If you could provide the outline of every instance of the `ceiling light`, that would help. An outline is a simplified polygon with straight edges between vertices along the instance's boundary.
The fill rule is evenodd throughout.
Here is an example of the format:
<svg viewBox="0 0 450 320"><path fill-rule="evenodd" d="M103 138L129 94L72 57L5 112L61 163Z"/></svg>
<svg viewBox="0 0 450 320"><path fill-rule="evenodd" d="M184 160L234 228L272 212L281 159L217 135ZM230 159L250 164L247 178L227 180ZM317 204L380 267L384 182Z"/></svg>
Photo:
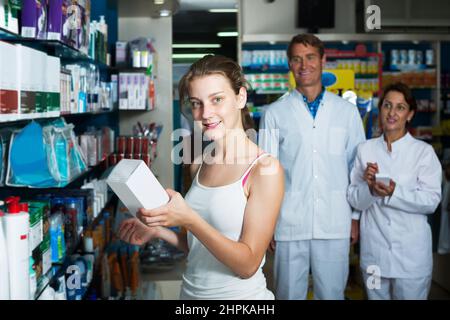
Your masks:
<svg viewBox="0 0 450 320"><path fill-rule="evenodd" d="M172 48L182 49L185 48L221 48L221 44L172 44Z"/></svg>
<svg viewBox="0 0 450 320"><path fill-rule="evenodd" d="M160 16L163 17L167 17L171 15L171 11L166 9L162 9L164 10L160 10Z"/></svg>
<svg viewBox="0 0 450 320"><path fill-rule="evenodd" d="M208 11L211 13L236 13L239 11L236 9L209 9Z"/></svg>
<svg viewBox="0 0 450 320"><path fill-rule="evenodd" d="M238 36L238 32L220 32L216 34L218 35L216 36L221 37L236 37Z"/></svg>
<svg viewBox="0 0 450 320"><path fill-rule="evenodd" d="M164 4L164 0L154 0L154 4L157 5L163 5Z"/></svg>
<svg viewBox="0 0 450 320"><path fill-rule="evenodd" d="M198 59L202 58L207 55L212 54L210 53L191 53L189 54L172 54L172 58L175 59Z"/></svg>

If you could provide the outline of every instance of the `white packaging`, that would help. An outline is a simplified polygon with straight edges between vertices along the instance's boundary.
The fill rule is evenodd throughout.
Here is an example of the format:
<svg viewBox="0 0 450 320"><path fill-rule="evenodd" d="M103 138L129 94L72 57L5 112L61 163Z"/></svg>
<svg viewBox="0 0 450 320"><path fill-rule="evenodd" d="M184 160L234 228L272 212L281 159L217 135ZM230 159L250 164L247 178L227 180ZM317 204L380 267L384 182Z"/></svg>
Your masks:
<svg viewBox="0 0 450 320"><path fill-rule="evenodd" d="M8 262L8 253L7 248L5 231L2 213L0 213L0 300L9 300L10 298L9 274L8 269L9 271Z"/></svg>
<svg viewBox="0 0 450 320"><path fill-rule="evenodd" d="M46 89L45 91L52 95L56 95L60 94L61 90L61 67L60 58L51 56L47 56L47 71L45 72L46 78ZM56 117L60 115L61 106L55 105L50 105L52 106L47 106L46 111L46 115L50 117ZM56 103L59 101L51 99L51 103Z"/></svg>
<svg viewBox="0 0 450 320"><path fill-rule="evenodd" d="M127 74L123 73L119 73L119 109L124 110L128 109L128 91Z"/></svg>
<svg viewBox="0 0 450 320"><path fill-rule="evenodd" d="M167 193L153 174L145 163L141 160L123 159L118 163L110 174L107 179L107 183L125 205L131 214L135 215L140 208L153 209L164 205L169 202L169 197Z"/></svg>
<svg viewBox="0 0 450 320"><path fill-rule="evenodd" d="M148 87L147 84L146 78L147 78L145 74L141 74L140 77L139 96L139 109L145 110L146 109L146 105L147 87Z"/></svg>
<svg viewBox="0 0 450 320"><path fill-rule="evenodd" d="M20 88L20 101L19 112L20 118L26 119L31 117L29 114L35 107L36 88L37 89L36 83L35 74L32 70L35 70L34 65L36 57L35 56L35 50L22 45L16 45L18 61L18 77Z"/></svg>
<svg viewBox="0 0 450 320"><path fill-rule="evenodd" d="M136 108L135 99L135 88L134 75L130 73L131 74L127 74L127 78L128 96L128 109L134 110Z"/></svg>
<svg viewBox="0 0 450 320"><path fill-rule="evenodd" d="M391 178L386 174L381 174L379 173L375 175L376 182L380 182L386 185L387 186L389 186Z"/></svg>
<svg viewBox="0 0 450 320"><path fill-rule="evenodd" d="M18 74L19 62L17 55L16 46L0 41L0 95L1 93L0 99L5 99L4 101L0 101L1 110L0 111L0 119L3 121L7 121L16 120L20 111L20 78ZM14 104L6 103L6 95L14 95Z"/></svg>
<svg viewBox="0 0 450 320"><path fill-rule="evenodd" d="M10 300L28 300L30 293L30 283L28 280L30 277L29 270L30 256L28 232L29 232L29 215L26 213L18 213L16 214L7 214L3 217L5 224L5 228L7 247L8 252L14 252L14 254L9 256L8 262L9 266L10 288Z"/></svg>
<svg viewBox="0 0 450 320"><path fill-rule="evenodd" d="M0 0L0 28L4 28L5 29L7 28L6 23L6 0Z"/></svg>
<svg viewBox="0 0 450 320"><path fill-rule="evenodd" d="M39 117L43 117L46 111L46 106L47 102L46 98L47 94L47 87L46 82L47 78L46 73L49 71L47 67L47 54L41 51L33 50L33 70L35 71L32 77L33 84L33 88L35 88L36 96L36 101L35 108L32 114L29 114L31 118Z"/></svg>

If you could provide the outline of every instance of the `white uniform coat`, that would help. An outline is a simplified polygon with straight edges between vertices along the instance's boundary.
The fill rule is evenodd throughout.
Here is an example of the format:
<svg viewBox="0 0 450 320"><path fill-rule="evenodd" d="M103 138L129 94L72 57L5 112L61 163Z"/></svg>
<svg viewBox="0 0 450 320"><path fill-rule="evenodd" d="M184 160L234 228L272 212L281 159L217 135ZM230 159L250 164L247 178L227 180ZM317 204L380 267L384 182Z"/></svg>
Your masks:
<svg viewBox="0 0 450 320"><path fill-rule="evenodd" d="M284 241L319 239L344 239L350 237L352 210L346 198L350 169L356 153L356 146L366 138L357 107L336 95L329 92L325 93L315 119L311 115L301 95L297 90L293 91L267 107L260 122L259 144L261 148L278 158L285 170L285 195L275 233L275 241Z"/></svg>
<svg viewBox="0 0 450 320"><path fill-rule="evenodd" d="M442 172L441 165L431 145L416 139L408 133L392 144L392 153L389 152L383 136L369 140L358 147L357 156L351 174L351 183L348 193L348 200L354 208L362 211L360 226L361 248L361 268L366 271L369 266L378 266L383 278L417 278L430 275L432 271L432 243L431 230L427 220L427 215L435 211L441 199L441 182ZM368 162L377 162L380 173L388 174L396 184L392 197L376 197L371 194L367 184L362 178Z"/></svg>

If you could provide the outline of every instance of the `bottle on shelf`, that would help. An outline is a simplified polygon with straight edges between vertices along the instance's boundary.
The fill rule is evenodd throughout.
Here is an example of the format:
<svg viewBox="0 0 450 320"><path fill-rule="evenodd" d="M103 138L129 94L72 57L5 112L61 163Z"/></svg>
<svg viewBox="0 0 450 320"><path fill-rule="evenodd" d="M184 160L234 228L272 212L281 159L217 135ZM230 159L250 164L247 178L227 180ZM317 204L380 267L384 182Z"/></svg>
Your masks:
<svg viewBox="0 0 450 320"><path fill-rule="evenodd" d="M5 231L5 224L4 217L5 213L0 209L0 285L0 300L9 300L10 298L9 278L8 255L6 238ZM0 200L0 206L3 206L5 204Z"/></svg>
<svg viewBox="0 0 450 320"><path fill-rule="evenodd" d="M24 279L30 279L29 266L30 261L29 240L28 234L29 230L29 213L22 211L19 203L20 199L19 197L10 197L5 200L8 207L8 213L4 216L7 250L9 252L14 252L14 254L9 255L8 260L10 283L10 300L28 300L30 297L30 281L24 281Z"/></svg>

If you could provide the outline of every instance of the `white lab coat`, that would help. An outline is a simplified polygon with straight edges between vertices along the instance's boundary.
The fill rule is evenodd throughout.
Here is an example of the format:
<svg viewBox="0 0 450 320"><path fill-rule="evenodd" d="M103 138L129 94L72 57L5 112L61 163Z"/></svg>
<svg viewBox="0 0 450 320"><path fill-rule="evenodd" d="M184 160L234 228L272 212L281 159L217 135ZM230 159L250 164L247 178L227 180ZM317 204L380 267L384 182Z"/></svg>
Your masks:
<svg viewBox="0 0 450 320"><path fill-rule="evenodd" d="M428 144L414 138L409 133L392 144L392 153L389 152L383 136L369 140L358 147L356 159L351 174L351 184L348 191L348 200L353 207L362 211L360 226L361 250L361 267L364 272L370 266L377 266L382 278L418 278L430 275L432 271L432 246L431 229L427 221L427 214L432 214L436 209L441 199L441 182L442 172L441 165L432 147ZM388 174L396 184L392 197L376 197L371 194L363 176L367 162L377 162L380 173Z"/></svg>
<svg viewBox="0 0 450 320"><path fill-rule="evenodd" d="M334 94L326 91L314 121L298 90L294 90L267 107L260 122L259 144L261 148L278 158L285 170L285 195L275 233L275 241L282 241L321 239L348 239L350 234L352 210L346 198L346 194L349 183L349 174L356 152L357 145L366 139L361 118L356 106Z"/></svg>

